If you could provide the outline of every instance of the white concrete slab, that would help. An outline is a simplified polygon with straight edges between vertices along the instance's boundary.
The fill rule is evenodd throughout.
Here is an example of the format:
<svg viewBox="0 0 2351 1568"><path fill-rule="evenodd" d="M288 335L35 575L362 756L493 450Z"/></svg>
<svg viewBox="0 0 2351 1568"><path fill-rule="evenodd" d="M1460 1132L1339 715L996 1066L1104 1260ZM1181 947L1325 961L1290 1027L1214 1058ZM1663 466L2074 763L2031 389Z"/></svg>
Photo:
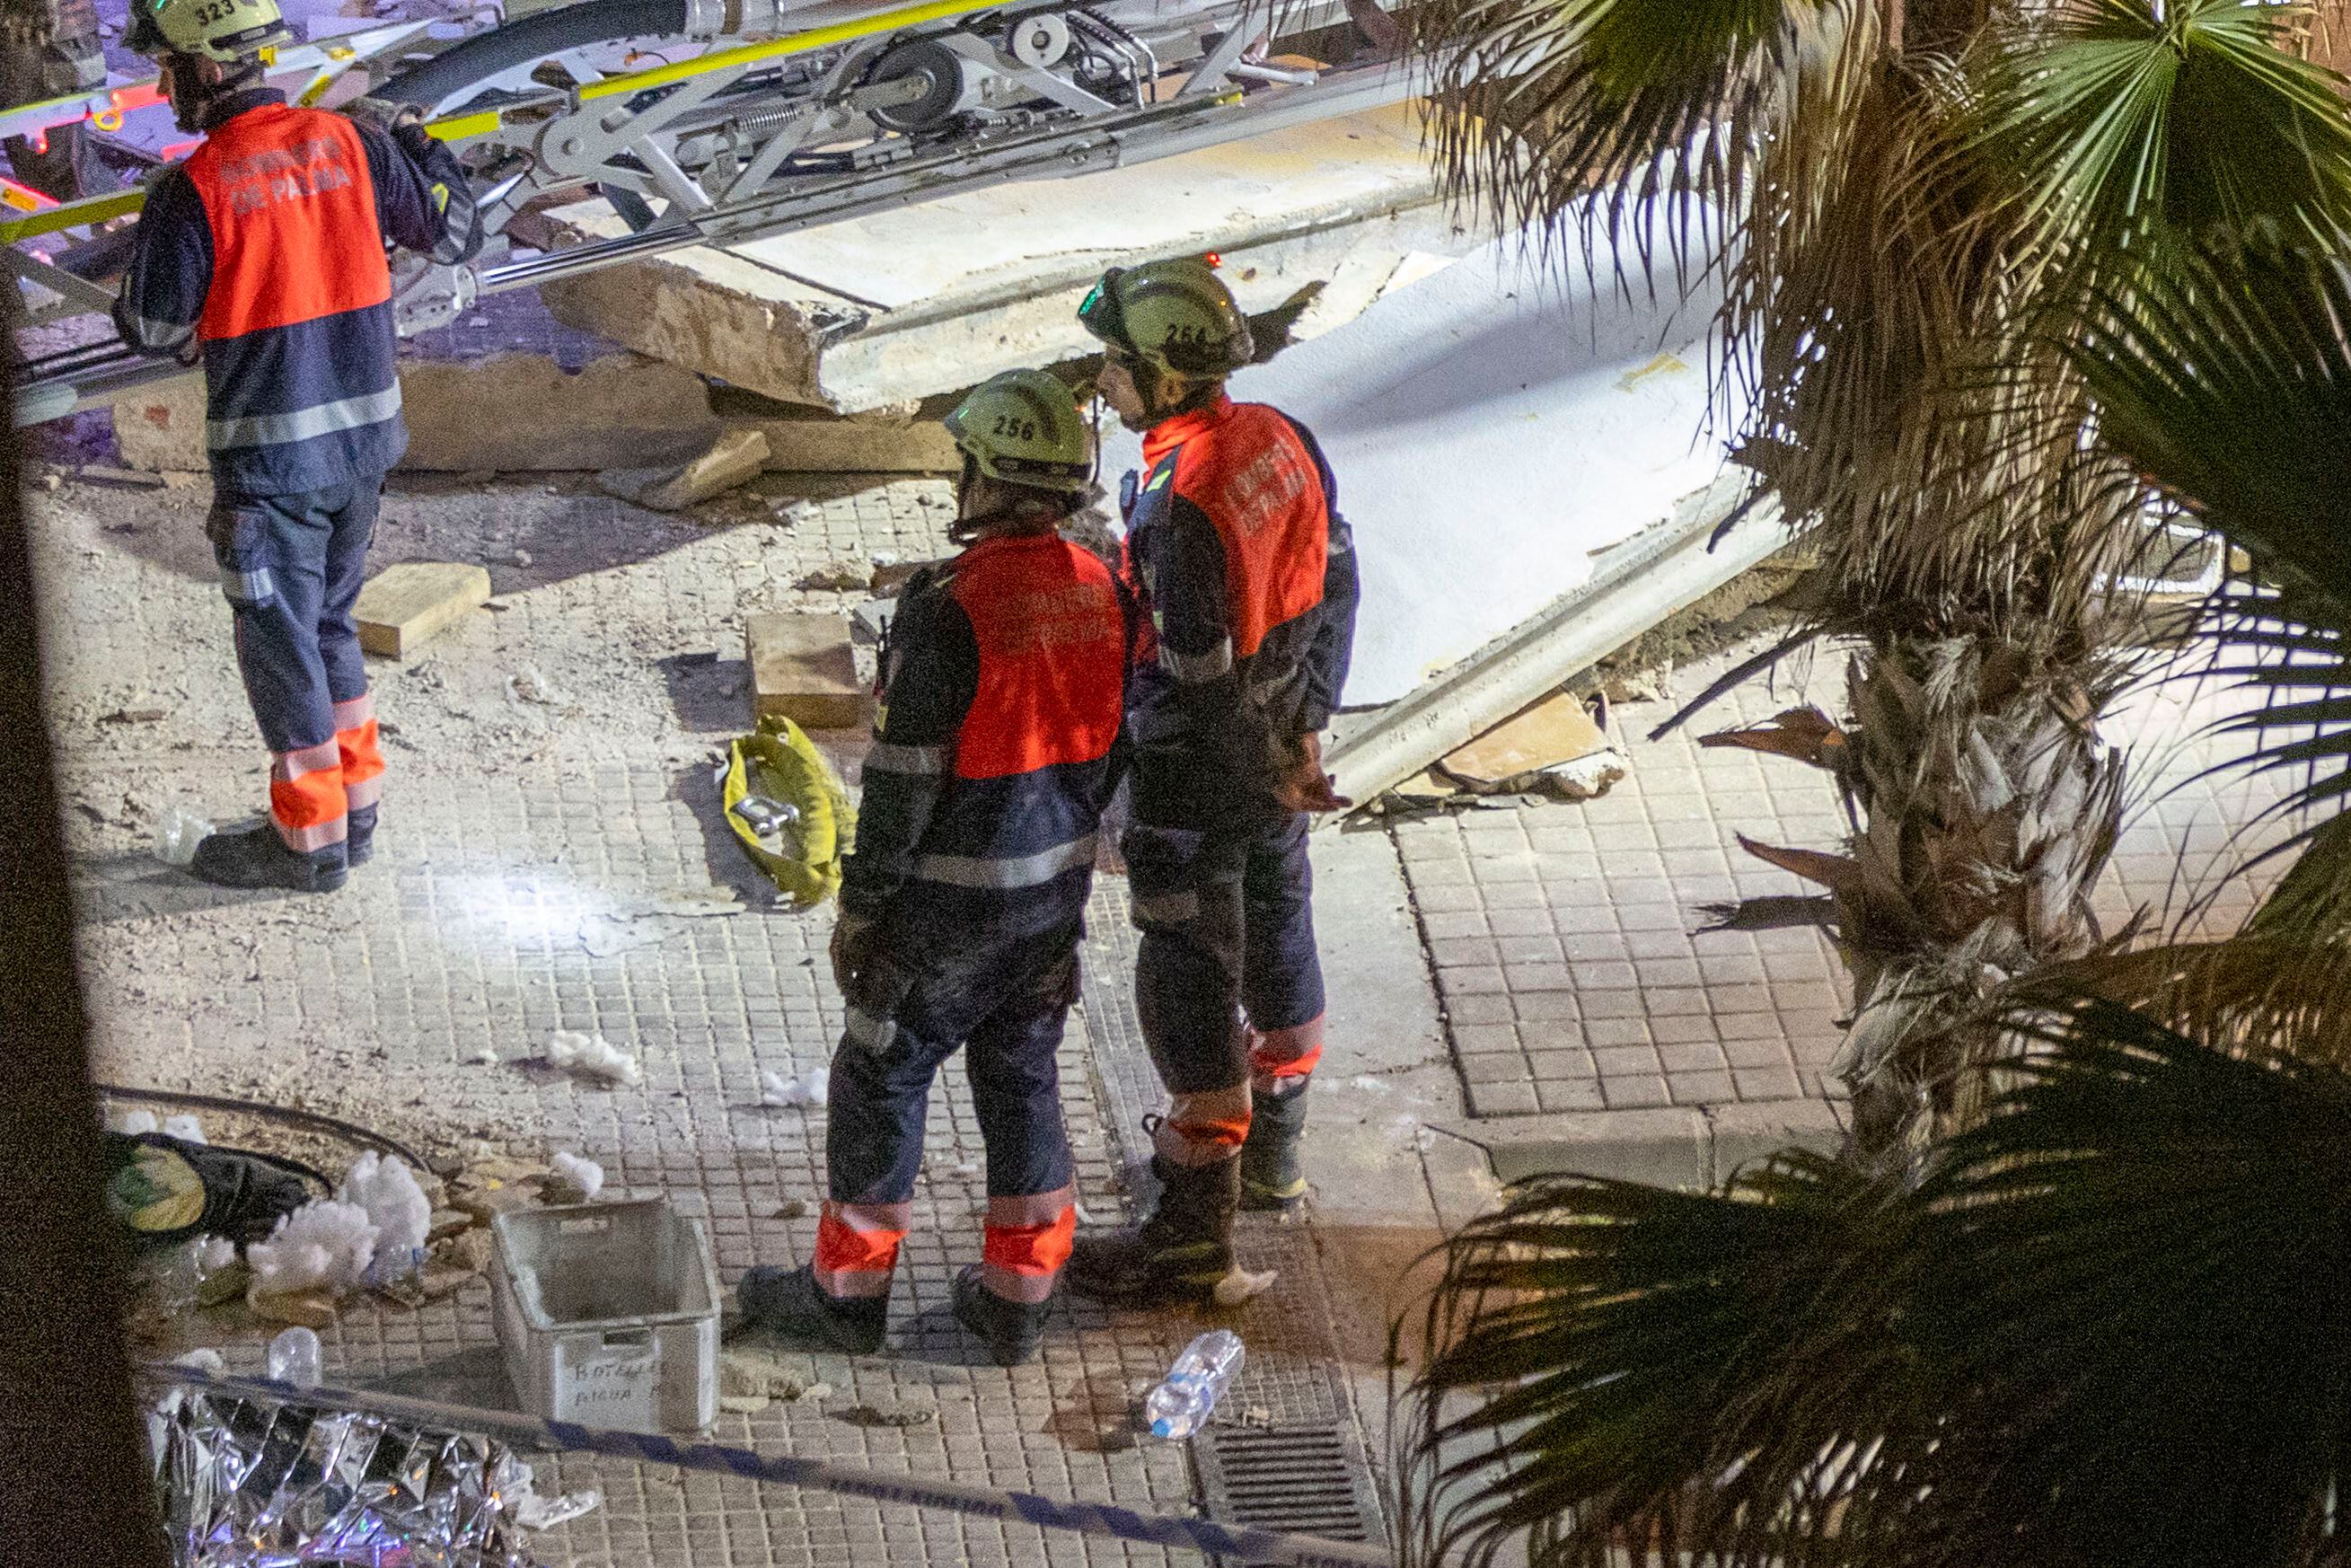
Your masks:
<svg viewBox="0 0 2351 1568"><path fill-rule="evenodd" d="M1103 267L1184 252L1220 251L1245 308L1269 310L1318 283L1324 292L1297 330L1301 338L1349 319L1379 295L1416 253L1447 258L1476 247L1437 204L1414 106L1404 105L1304 126L1126 169L1019 183L724 249L699 247L548 286L543 294L559 319L639 350L784 400L854 413L962 389L1003 370L1053 362L1090 351L1092 343L1075 321L1075 304ZM563 227L601 237L620 233L619 220L597 202L550 214Z"/></svg>
<svg viewBox="0 0 2351 1568"><path fill-rule="evenodd" d="M1347 704L1393 702L1591 578L1593 555L1664 519L1679 498L1709 485L1722 471L1719 441L1702 433L1708 409L1705 335L1718 299L1711 290L1682 301L1668 277L1658 278L1659 302L1594 291L1580 264L1546 280L1521 266L1516 238L1499 242L1409 287L1392 288L1359 318L1234 379L1235 396L1274 403L1304 421L1322 442L1338 477L1342 507L1354 528L1365 585ZM1115 474L1139 461L1139 439L1123 431L1105 442L1104 472Z"/></svg>

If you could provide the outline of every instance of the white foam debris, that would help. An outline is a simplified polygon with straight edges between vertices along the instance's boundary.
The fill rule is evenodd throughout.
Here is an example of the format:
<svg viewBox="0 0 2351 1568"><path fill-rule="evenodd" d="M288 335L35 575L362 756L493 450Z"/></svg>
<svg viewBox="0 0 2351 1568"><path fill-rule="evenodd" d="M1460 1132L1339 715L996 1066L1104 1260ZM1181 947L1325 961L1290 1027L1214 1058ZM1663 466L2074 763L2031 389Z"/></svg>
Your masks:
<svg viewBox="0 0 2351 1568"><path fill-rule="evenodd" d="M1278 1270L1253 1272L1237 1266L1217 1281L1213 1291L1214 1300L1218 1306L1228 1308L1237 1307L1269 1289L1277 1279Z"/></svg>
<svg viewBox="0 0 2351 1568"><path fill-rule="evenodd" d="M105 1121L108 1130L122 1135L134 1136L154 1133L159 1130L159 1122L153 1112L143 1109L131 1109L111 1111Z"/></svg>
<svg viewBox="0 0 2351 1568"><path fill-rule="evenodd" d="M599 1079L634 1088L643 1084L643 1072L635 1058L607 1042L601 1035L558 1030L549 1036L545 1058L554 1067L580 1076Z"/></svg>
<svg viewBox="0 0 2351 1568"><path fill-rule="evenodd" d="M431 1224L432 1206L413 1171L402 1162L369 1150L354 1163L337 1194L339 1200L362 1209L378 1231L370 1279L379 1284L405 1277L421 1265Z"/></svg>
<svg viewBox="0 0 2351 1568"><path fill-rule="evenodd" d="M469 1062L475 1065L496 1065L500 1060L495 1049L486 1045L474 1051L468 1059Z"/></svg>
<svg viewBox="0 0 2351 1568"><path fill-rule="evenodd" d="M1367 1074L1356 1076L1349 1081L1350 1086L1361 1091L1375 1092L1393 1092L1393 1085L1376 1077Z"/></svg>
<svg viewBox="0 0 2351 1568"><path fill-rule="evenodd" d="M165 1134L189 1144L204 1145L208 1143L199 1119L192 1114L178 1114L164 1119L161 1124L161 1131Z"/></svg>
<svg viewBox="0 0 2351 1568"><path fill-rule="evenodd" d="M549 1500L530 1492L513 1501L513 1515L517 1522L528 1531L544 1531L581 1517L598 1508L603 1500L598 1489L585 1489L580 1491L564 1493Z"/></svg>
<svg viewBox="0 0 2351 1568"><path fill-rule="evenodd" d="M198 1255L199 1268L207 1275L216 1273L234 1265L237 1260L235 1245L225 1237L210 1236L203 1239Z"/></svg>
<svg viewBox="0 0 2351 1568"><path fill-rule="evenodd" d="M820 1108L828 1103L830 1069L820 1068L789 1079L770 1070L763 1070L760 1074L760 1103L763 1106L790 1108Z"/></svg>
<svg viewBox="0 0 2351 1568"><path fill-rule="evenodd" d="M322 1287L339 1294L360 1284L373 1260L380 1233L365 1209L356 1204L316 1199L280 1219L268 1239L250 1245L246 1259L253 1272L252 1294L264 1296L295 1293Z"/></svg>
<svg viewBox="0 0 2351 1568"><path fill-rule="evenodd" d="M601 1190L605 1178L604 1171L597 1162L569 1152L558 1152L552 1157L551 1164L555 1172L577 1190L582 1201L592 1201Z"/></svg>

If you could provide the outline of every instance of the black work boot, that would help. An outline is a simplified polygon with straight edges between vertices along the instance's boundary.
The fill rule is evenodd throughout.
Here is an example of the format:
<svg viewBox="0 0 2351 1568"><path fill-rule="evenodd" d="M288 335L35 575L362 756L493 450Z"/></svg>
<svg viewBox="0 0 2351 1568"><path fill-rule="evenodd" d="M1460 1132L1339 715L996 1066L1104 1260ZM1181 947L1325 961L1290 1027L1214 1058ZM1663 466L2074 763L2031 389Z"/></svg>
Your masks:
<svg viewBox="0 0 2351 1568"><path fill-rule="evenodd" d="M1300 1155L1306 1121L1309 1079L1300 1078L1286 1091L1253 1097L1251 1122L1239 1160L1241 1207L1251 1210L1287 1210L1301 1203L1308 1191Z"/></svg>
<svg viewBox="0 0 2351 1568"><path fill-rule="evenodd" d="M1025 1303L1008 1301L985 1286L980 1266L972 1264L959 1272L953 1288L953 1312L959 1323L986 1344L997 1364L1008 1368L1033 1360L1040 1345L1050 1303Z"/></svg>
<svg viewBox="0 0 2351 1568"><path fill-rule="evenodd" d="M887 1322L887 1297L840 1301L825 1294L817 1284L810 1266L792 1269L764 1267L749 1270L738 1286L737 1296L743 1318L742 1329L762 1331L812 1349L834 1350L853 1354L873 1354L882 1348Z"/></svg>
<svg viewBox="0 0 2351 1568"><path fill-rule="evenodd" d="M1239 1160L1232 1157L1204 1167L1184 1167L1155 1157L1152 1167L1163 1185L1155 1210L1138 1228L1112 1236L1078 1239L1065 1276L1071 1289L1091 1298L1113 1303L1193 1301L1208 1295L1233 1267L1232 1232L1239 1197Z"/></svg>
<svg viewBox="0 0 2351 1568"><path fill-rule="evenodd" d="M198 879L225 887L242 889L283 889L298 892L328 893L342 887L349 874L344 844L338 843L306 853L287 849L274 827L266 823L247 830L213 833L202 841L186 869Z"/></svg>
<svg viewBox="0 0 2351 1568"><path fill-rule="evenodd" d="M348 816L348 829L345 847L347 866L354 868L368 862L372 856L372 841L377 827L380 808L376 806L351 809Z"/></svg>

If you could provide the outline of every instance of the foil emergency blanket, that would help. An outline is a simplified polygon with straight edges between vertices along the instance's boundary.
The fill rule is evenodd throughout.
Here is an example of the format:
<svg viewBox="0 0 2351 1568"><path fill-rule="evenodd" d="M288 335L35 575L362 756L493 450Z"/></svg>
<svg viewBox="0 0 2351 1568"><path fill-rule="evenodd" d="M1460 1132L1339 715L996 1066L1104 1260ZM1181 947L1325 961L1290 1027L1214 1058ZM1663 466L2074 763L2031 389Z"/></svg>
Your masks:
<svg viewBox="0 0 2351 1568"><path fill-rule="evenodd" d="M377 1417L183 1391L171 1396L157 1413L162 1431L159 1477L175 1563L182 1568L294 1568L299 1564L357 1568L535 1568L531 1559L514 1544L510 1504L528 1488L528 1471L496 1442L401 1426Z"/></svg>

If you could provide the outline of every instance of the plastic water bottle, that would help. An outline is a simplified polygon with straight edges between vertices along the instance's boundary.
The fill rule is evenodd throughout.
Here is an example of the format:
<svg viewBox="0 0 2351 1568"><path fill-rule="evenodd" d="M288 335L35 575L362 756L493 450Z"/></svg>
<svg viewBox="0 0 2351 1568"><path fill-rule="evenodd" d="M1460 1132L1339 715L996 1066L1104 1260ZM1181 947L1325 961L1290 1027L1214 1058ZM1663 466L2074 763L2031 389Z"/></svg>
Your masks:
<svg viewBox="0 0 2351 1568"><path fill-rule="evenodd" d="M213 822L176 807L167 810L160 821L155 849L156 857L168 865L183 868L191 862L200 843L215 831Z"/></svg>
<svg viewBox="0 0 2351 1568"><path fill-rule="evenodd" d="M1242 1340L1230 1330L1218 1329L1197 1336L1176 1360L1168 1375L1148 1396L1144 1406L1153 1437L1174 1440L1188 1437L1204 1425L1222 1394L1240 1371L1246 1353Z"/></svg>
<svg viewBox="0 0 2351 1568"><path fill-rule="evenodd" d="M317 1333L307 1327L296 1326L284 1330L272 1339L267 1351L268 1378L301 1388L316 1387L322 1380L322 1347Z"/></svg>

